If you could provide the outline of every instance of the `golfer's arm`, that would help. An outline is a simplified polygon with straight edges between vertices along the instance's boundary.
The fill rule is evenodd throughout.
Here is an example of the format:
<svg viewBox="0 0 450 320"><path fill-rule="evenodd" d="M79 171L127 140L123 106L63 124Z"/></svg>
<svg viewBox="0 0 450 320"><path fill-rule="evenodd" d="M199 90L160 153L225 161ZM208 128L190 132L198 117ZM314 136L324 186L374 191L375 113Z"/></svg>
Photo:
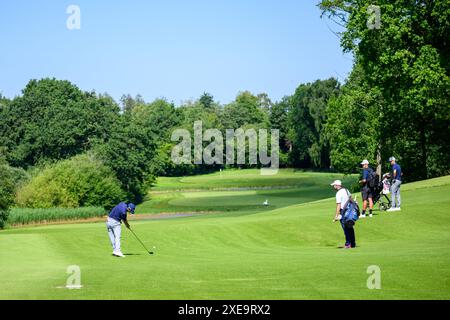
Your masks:
<svg viewBox="0 0 450 320"><path fill-rule="evenodd" d="M127 220L123 220L124 223L129 230L130 228L130 226Z"/></svg>
<svg viewBox="0 0 450 320"><path fill-rule="evenodd" d="M365 184L367 182L367 178L366 180L367 177L366 178L364 174L362 178L360 181L361 184Z"/></svg>
<svg viewBox="0 0 450 320"><path fill-rule="evenodd" d="M337 203L336 208L335 218L334 218L336 221L340 213L340 209L341 205L340 203Z"/></svg>
<svg viewBox="0 0 450 320"><path fill-rule="evenodd" d="M397 169L393 170L393 179L395 180L397 177L397 170L395 170Z"/></svg>

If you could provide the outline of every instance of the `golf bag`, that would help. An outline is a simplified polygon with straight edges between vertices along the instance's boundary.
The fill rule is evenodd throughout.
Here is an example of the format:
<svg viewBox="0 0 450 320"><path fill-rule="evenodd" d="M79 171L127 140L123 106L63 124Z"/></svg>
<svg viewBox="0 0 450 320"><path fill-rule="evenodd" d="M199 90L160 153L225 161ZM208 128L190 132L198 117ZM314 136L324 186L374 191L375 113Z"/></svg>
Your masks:
<svg viewBox="0 0 450 320"><path fill-rule="evenodd" d="M360 211L359 206L357 202L353 200L348 190L346 189L347 194L349 195L349 199L342 209L342 220L344 224L348 227L353 227L358 219L359 219Z"/></svg>
<svg viewBox="0 0 450 320"><path fill-rule="evenodd" d="M379 209L380 211L384 211L388 210L391 206L391 201L387 193L383 190L385 190L385 182L379 182L376 186L376 187L372 189L372 193L373 197L372 199L375 206L378 202Z"/></svg>
<svg viewBox="0 0 450 320"><path fill-rule="evenodd" d="M369 168L369 174L367 180L367 185L370 189L374 189L375 187L379 185L380 181L380 177L379 177L378 173L371 168Z"/></svg>

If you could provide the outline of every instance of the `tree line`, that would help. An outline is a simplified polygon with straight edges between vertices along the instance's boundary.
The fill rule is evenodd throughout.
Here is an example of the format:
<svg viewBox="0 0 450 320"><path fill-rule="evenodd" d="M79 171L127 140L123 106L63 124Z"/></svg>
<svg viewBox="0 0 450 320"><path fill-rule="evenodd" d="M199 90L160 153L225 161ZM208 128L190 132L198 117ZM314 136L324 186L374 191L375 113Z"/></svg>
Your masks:
<svg viewBox="0 0 450 320"><path fill-rule="evenodd" d="M3 165L16 172L15 182L17 186L15 201L17 205L28 207L39 207L97 205L110 206L112 202L125 197L131 201L140 202L157 176L174 176L206 173L226 167L258 167L254 164L218 165L175 164L171 158L171 151L178 142L170 140L174 129L186 129L192 132L194 121L202 120L203 130L215 128L224 133L226 129L280 129L280 166L287 167L329 169L331 162L329 158L330 149L324 133L327 105L329 98L339 95L340 85L336 79L320 80L310 84L302 84L292 96L287 96L278 102L273 102L267 94L253 94L247 91L239 92L233 102L223 105L217 102L211 94L205 93L195 101L188 101L178 106L162 98L147 103L141 96L124 95L118 104L109 95L83 91L69 81L46 78L38 80L31 80L22 91L21 95L11 99L0 97L0 152Z"/></svg>

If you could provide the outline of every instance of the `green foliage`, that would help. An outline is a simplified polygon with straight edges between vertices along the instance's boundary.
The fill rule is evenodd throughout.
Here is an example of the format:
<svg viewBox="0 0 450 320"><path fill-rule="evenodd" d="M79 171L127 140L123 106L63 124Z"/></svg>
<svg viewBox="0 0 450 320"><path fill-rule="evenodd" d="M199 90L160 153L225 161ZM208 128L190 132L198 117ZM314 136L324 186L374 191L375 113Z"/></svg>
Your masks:
<svg viewBox="0 0 450 320"><path fill-rule="evenodd" d="M120 182L119 186L124 190L129 201L137 202L141 202L151 184L154 180L154 176L150 170L152 161L155 155L157 146L156 142L158 137L154 134L152 125L146 121L150 120L144 116L140 118L140 113L134 114L126 114L121 117L115 126L107 143L99 144L95 147L96 152L107 166L112 169Z"/></svg>
<svg viewBox="0 0 450 320"><path fill-rule="evenodd" d="M65 159L88 150L93 139L107 139L112 125L118 116L119 108L109 96L98 96L93 93L85 93L69 82L52 79L43 79L41 80L31 80L23 91L23 95L16 98L0 109L1 116L0 131L0 144L8 148L8 160L13 166L26 167L35 165L41 161Z"/></svg>
<svg viewBox="0 0 450 320"><path fill-rule="evenodd" d="M364 86L364 82L362 78L363 73L356 67L348 82L342 89L341 95L332 98L329 102L327 112L327 122L325 126L325 134L330 143L330 152L331 164L333 168L341 172L355 172L363 158L368 159L370 163L375 164L379 141L384 129L380 124L377 109L378 97L375 92L370 92L368 88Z"/></svg>
<svg viewBox="0 0 450 320"><path fill-rule="evenodd" d="M105 216L105 209L101 207L83 207L81 208L48 208L44 209L40 208L35 209L31 208L12 208L9 215L8 224L12 226L25 225L35 223L45 223L59 221L65 221L86 219Z"/></svg>
<svg viewBox="0 0 450 320"><path fill-rule="evenodd" d="M127 94L129 95L123 95L120 100L122 106L122 110L125 112L131 112L136 106L145 104L145 102L141 95L137 95L134 99L131 95Z"/></svg>
<svg viewBox="0 0 450 320"><path fill-rule="evenodd" d="M355 90L377 91L380 98L375 107L380 124L386 129L379 141L382 160L394 155L401 160L407 180L423 179L434 176L448 174L450 170L450 143L448 139L450 132L450 79L449 75L450 67L448 37L450 33L450 13L447 0L423 1L379 0L374 3L370 0L353 0L349 1L333 0L321 1L320 6L324 14L343 23L346 29L342 34L341 43L345 51L350 51L354 53L357 67L364 73L364 86ZM381 29L371 29L367 27L368 9L373 3L381 7Z"/></svg>
<svg viewBox="0 0 450 320"><path fill-rule="evenodd" d="M290 110L288 120L290 130L288 134L293 146L291 155L292 163L296 166L303 167L326 168L330 166L329 157L329 143L324 134L324 125L327 120L327 114L326 112L328 100L338 94L339 90L339 82L332 78L327 80L318 80L311 84L303 84L298 87L295 93L290 100Z"/></svg>
<svg viewBox="0 0 450 320"><path fill-rule="evenodd" d="M193 127L195 121L202 121L202 129L208 129L215 128L222 129L223 126L220 120L218 110L213 109L209 108L204 108L200 101L195 103L188 103L183 105L176 110L180 113L179 121L179 125L176 126L176 128L182 128L188 130L193 134Z"/></svg>
<svg viewBox="0 0 450 320"><path fill-rule="evenodd" d="M7 106L10 102L10 100L3 96L1 92L0 93L0 113L1 111L1 110Z"/></svg>
<svg viewBox="0 0 450 320"><path fill-rule="evenodd" d="M35 174L29 182L20 187L15 198L19 207L40 208L47 208L58 207L71 208L87 206L99 206L109 209L119 202L124 198L124 194L120 187L120 183L117 179L112 171L99 160L91 154L85 154L50 165Z"/></svg>
<svg viewBox="0 0 450 320"><path fill-rule="evenodd" d="M9 166L7 166L5 160L0 156L0 229L4 228L5 224L8 219L9 213L9 208L13 200L14 190L15 189L14 176Z"/></svg>
<svg viewBox="0 0 450 320"><path fill-rule="evenodd" d="M290 108L290 97L286 96L281 99L283 100L273 104L270 109L270 113L269 117L270 127L272 129L278 129L280 132L280 151L286 154L290 149L290 143L288 139L287 134L289 130L288 119L288 112ZM281 158L280 161L281 164Z"/></svg>
<svg viewBox="0 0 450 320"><path fill-rule="evenodd" d="M234 102L231 103L225 106L223 112L221 121L225 129L237 129L249 124L254 125L261 124L267 128L268 124L268 116L260 107L260 100L258 97L247 91L239 93Z"/></svg>
<svg viewBox="0 0 450 320"><path fill-rule="evenodd" d="M200 96L199 102L204 108L209 109L213 107L214 99L214 97L210 94L205 92L201 97Z"/></svg>

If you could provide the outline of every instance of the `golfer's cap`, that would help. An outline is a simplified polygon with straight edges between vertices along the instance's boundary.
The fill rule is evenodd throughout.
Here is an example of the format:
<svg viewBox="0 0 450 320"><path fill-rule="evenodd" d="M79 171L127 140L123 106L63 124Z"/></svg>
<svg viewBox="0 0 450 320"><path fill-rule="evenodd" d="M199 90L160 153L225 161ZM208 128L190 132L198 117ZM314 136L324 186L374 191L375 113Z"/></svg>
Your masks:
<svg viewBox="0 0 450 320"><path fill-rule="evenodd" d="M130 208L131 214L134 214L135 213L136 205L132 203L128 204L128 206L129 210Z"/></svg>
<svg viewBox="0 0 450 320"><path fill-rule="evenodd" d="M342 186L342 184L341 180L336 180L330 185L332 186L336 186L334 185L341 186Z"/></svg>
<svg viewBox="0 0 450 320"><path fill-rule="evenodd" d="M389 160L389 162L397 160L394 158L396 157L390 157Z"/></svg>
<svg viewBox="0 0 450 320"><path fill-rule="evenodd" d="M361 163L361 165L364 165L369 164L369 161L366 159L364 159Z"/></svg>

